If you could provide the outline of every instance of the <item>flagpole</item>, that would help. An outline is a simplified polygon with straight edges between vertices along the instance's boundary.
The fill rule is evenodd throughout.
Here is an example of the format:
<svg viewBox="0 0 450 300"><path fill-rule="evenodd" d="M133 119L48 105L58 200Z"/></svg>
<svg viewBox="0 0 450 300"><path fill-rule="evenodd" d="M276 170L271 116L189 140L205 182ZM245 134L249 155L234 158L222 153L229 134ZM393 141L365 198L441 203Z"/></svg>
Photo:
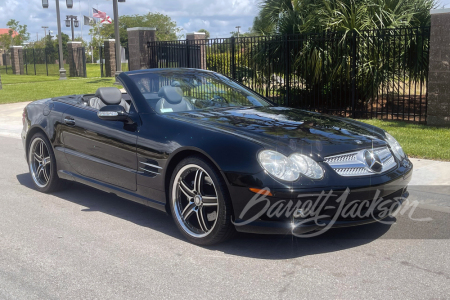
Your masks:
<svg viewBox="0 0 450 300"><path fill-rule="evenodd" d="M84 18L82 14L81 7L81 0L79 0L79 10L80 16L81 28L81 39L83 43L83 29ZM82 20L83 20L82 23L81 20Z"/></svg>

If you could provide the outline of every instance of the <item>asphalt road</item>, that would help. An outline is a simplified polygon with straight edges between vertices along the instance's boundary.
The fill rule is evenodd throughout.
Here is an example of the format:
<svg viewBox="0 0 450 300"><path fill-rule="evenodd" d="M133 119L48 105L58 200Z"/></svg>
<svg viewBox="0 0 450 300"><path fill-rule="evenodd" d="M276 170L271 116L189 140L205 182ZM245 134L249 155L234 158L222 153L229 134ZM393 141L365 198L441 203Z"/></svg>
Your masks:
<svg viewBox="0 0 450 300"><path fill-rule="evenodd" d="M316 299L320 298L339 299L448 299L450 294L450 261L449 257L450 193L446 185L431 187L412 186L411 198L425 203L412 214L414 218L433 218L427 222L411 221L407 213L397 217L395 225L373 224L350 228L332 230L317 238L303 239L286 236L267 236L240 234L234 240L208 248L199 247L186 242L178 231L170 217L163 213L79 184L74 184L67 190L50 195L40 193L34 190L19 139L0 136L0 248L0 299L167 299L172 298L195 299L275 299Z"/></svg>

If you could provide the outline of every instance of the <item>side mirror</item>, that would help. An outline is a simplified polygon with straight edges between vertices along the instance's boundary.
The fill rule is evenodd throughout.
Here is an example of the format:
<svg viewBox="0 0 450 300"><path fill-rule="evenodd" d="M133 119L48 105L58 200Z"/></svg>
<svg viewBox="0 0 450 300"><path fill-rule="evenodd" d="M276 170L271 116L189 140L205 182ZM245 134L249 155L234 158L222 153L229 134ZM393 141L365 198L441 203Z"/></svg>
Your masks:
<svg viewBox="0 0 450 300"><path fill-rule="evenodd" d="M129 115L121 105L108 105L103 107L99 110L97 114L100 119L110 121L122 121L130 124L133 123Z"/></svg>

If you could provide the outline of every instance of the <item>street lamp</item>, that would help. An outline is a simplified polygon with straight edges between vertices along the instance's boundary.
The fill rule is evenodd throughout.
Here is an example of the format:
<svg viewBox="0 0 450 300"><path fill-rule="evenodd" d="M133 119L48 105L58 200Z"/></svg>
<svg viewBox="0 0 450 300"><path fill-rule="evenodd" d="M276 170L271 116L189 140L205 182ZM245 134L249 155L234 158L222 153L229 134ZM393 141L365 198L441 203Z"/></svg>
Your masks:
<svg viewBox="0 0 450 300"><path fill-rule="evenodd" d="M116 57L116 71L115 75L116 79L116 83L119 84L117 80L117 76L121 73L121 58L119 28L118 4L118 2L125 2L125 0L113 0L113 4L114 22L115 35Z"/></svg>
<svg viewBox="0 0 450 300"><path fill-rule="evenodd" d="M41 28L43 28L45 33L44 35L44 39L46 36L46 29L50 28L47 26L41 26Z"/></svg>
<svg viewBox="0 0 450 300"><path fill-rule="evenodd" d="M58 30L59 50L59 63L60 71L59 69L60 75L60 80L64 80L67 79L66 75L66 71L64 68L63 52L62 43L61 23L60 16L59 0L55 0L56 5L57 19ZM73 6L73 0L66 0L66 4L67 8L72 8ZM42 0L42 4L43 8L48 8L49 6L49 1L47 0Z"/></svg>
<svg viewBox="0 0 450 300"><path fill-rule="evenodd" d="M77 16L69 15L66 17L65 23L66 27L71 27L72 33L72 41L74 41L74 27L78 27L79 25L79 21L77 20Z"/></svg>

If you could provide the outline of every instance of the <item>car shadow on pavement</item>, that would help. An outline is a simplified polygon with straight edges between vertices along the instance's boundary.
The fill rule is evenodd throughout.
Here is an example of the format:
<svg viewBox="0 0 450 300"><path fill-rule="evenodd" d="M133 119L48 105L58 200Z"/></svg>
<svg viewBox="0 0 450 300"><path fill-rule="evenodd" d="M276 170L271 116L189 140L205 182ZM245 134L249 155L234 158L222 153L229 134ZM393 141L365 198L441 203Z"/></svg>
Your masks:
<svg viewBox="0 0 450 300"><path fill-rule="evenodd" d="M239 233L235 238L220 244L203 248L215 251L219 251L232 255L263 259L287 259L323 253L333 252L360 246L371 242L381 237L390 230L390 226L379 223L373 223L366 225L336 229L332 229L316 237L308 238L300 238L289 235L284 236L278 235L262 235ZM84 212L98 211L160 232L170 236L187 242L178 230L170 216L165 213L119 197L115 195L101 191L79 183L73 183L65 190L53 193L52 195L85 207ZM29 173L25 173L16 176L20 184L31 189L35 189ZM391 220L395 222L395 218Z"/></svg>

